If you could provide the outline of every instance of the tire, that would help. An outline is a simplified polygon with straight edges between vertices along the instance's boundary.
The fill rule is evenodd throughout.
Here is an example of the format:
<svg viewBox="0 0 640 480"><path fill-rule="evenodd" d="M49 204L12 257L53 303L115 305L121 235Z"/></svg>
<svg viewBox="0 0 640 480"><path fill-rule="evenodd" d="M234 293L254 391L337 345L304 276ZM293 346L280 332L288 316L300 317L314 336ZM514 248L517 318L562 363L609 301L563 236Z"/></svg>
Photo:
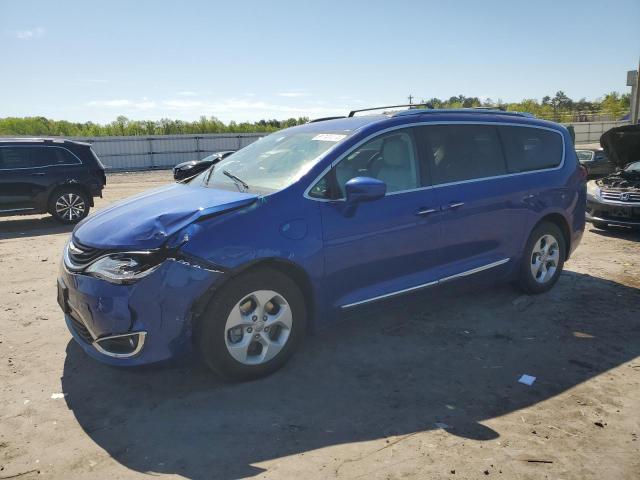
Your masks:
<svg viewBox="0 0 640 480"><path fill-rule="evenodd" d="M543 222L536 226L531 233L525 247L522 257L518 284L525 293L532 294L539 294L550 290L556 283L562 271L565 259L566 246L563 233L557 225L549 222ZM546 257L544 253L544 246L548 246Z"/></svg>
<svg viewBox="0 0 640 480"><path fill-rule="evenodd" d="M64 187L54 191L49 200L49 213L59 222L65 224L74 224L79 222L88 215L90 208L90 200L86 193L79 189L71 187Z"/></svg>
<svg viewBox="0 0 640 480"><path fill-rule="evenodd" d="M306 308L303 294L294 282L286 275L276 270L262 269L248 272L230 280L216 293L196 322L194 333L195 344L205 364L217 374L228 380L238 381L254 379L268 375L282 367L300 345L306 330ZM290 313L290 329L286 327L287 309ZM273 336L275 340L270 343L266 339ZM279 310L274 313L274 305Z"/></svg>
<svg viewBox="0 0 640 480"><path fill-rule="evenodd" d="M607 223L601 222L592 222L592 225L596 228L604 230L608 230L609 229L609 225Z"/></svg>

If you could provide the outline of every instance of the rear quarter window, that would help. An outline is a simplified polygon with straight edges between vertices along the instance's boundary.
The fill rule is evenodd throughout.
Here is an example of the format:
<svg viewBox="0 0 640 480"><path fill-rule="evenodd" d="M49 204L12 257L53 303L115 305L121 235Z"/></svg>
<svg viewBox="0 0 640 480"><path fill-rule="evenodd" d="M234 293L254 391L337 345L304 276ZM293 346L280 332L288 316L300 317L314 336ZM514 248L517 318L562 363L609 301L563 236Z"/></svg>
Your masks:
<svg viewBox="0 0 640 480"><path fill-rule="evenodd" d="M499 130L504 148L508 172L513 173L532 171L558 167L562 161L563 153L563 137L559 132L538 128L514 126L500 126Z"/></svg>

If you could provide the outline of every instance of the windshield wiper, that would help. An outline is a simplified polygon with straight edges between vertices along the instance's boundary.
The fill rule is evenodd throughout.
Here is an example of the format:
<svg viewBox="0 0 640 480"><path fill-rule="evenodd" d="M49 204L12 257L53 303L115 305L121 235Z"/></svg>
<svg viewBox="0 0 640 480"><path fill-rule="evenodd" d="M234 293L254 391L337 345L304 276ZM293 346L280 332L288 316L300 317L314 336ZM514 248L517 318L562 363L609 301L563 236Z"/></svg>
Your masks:
<svg viewBox="0 0 640 480"><path fill-rule="evenodd" d="M208 171L207 177L206 178L204 182L205 186L208 186L213 173L214 167L215 169L215 164L212 164Z"/></svg>
<svg viewBox="0 0 640 480"><path fill-rule="evenodd" d="M226 170L223 170L222 173L226 176L233 180L236 185L241 192L244 190L239 189L241 185L243 187L245 191L249 190L249 185L241 179L233 174Z"/></svg>

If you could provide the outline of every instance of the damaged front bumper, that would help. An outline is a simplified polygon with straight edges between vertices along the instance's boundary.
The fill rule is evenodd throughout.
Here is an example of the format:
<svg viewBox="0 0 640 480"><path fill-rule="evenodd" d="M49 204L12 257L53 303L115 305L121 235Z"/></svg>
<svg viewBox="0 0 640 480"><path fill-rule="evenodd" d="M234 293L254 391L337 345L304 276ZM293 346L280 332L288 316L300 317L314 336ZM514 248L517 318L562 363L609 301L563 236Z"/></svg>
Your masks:
<svg viewBox="0 0 640 480"><path fill-rule="evenodd" d="M194 304L212 289L224 274L214 270L202 268L182 260L166 259L154 272L132 284L115 284L86 274L69 271L62 263L58 280L58 301L65 314L65 321L73 337L88 355L108 364L133 366L157 362L186 354L192 350L192 321Z"/></svg>

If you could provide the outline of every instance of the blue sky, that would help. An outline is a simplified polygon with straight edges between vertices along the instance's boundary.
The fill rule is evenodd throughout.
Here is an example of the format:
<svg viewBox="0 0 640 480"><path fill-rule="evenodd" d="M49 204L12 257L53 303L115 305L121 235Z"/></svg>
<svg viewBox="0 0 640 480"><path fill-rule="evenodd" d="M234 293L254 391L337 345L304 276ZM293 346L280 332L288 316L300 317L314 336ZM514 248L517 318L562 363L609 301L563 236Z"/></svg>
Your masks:
<svg viewBox="0 0 640 480"><path fill-rule="evenodd" d="M573 98L596 98L609 91L627 92L625 71L637 68L640 51L640 0L573 1L521 0L445 1L346 1L252 1L61 1L0 0L0 117L41 115L56 119L107 122L122 114L135 119L181 118L188 121L210 114L224 121L343 114L351 108L405 102L409 93L418 98L447 97L460 94L512 101L551 95L560 89Z"/></svg>

